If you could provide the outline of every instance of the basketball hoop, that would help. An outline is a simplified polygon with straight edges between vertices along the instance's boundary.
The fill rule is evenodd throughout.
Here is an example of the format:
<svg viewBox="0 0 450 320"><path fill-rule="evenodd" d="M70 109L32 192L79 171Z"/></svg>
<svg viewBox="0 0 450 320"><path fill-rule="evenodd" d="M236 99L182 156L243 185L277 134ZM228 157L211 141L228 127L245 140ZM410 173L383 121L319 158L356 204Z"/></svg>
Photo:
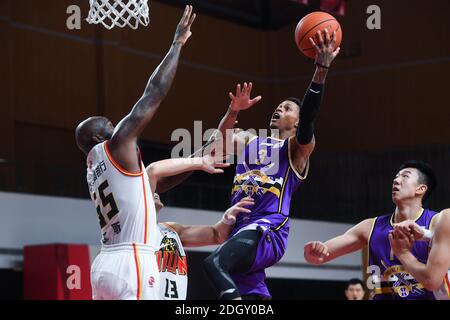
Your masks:
<svg viewBox="0 0 450 320"><path fill-rule="evenodd" d="M90 0L90 10L86 21L91 24L97 24L101 23L106 29L111 29L115 26L122 28L128 26L133 29L137 29L139 25L147 26L149 22L149 13L148 0Z"/></svg>

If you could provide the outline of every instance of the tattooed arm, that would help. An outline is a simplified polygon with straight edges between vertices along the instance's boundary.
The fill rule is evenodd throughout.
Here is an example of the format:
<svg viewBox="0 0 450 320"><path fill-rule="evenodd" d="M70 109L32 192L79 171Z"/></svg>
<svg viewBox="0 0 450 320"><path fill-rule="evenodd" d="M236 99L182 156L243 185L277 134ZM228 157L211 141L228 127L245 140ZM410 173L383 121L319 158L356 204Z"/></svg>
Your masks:
<svg viewBox="0 0 450 320"><path fill-rule="evenodd" d="M151 76L149 80L142 96L137 102L129 114L122 119L115 129L112 138L107 144L115 161L127 171L136 172L140 172L139 160L137 150L137 139L148 123L150 122L162 101L166 96L173 82L178 65L181 49L191 35L190 29L196 15L192 13L192 6L186 6L185 10L176 30L173 42L167 54Z"/></svg>

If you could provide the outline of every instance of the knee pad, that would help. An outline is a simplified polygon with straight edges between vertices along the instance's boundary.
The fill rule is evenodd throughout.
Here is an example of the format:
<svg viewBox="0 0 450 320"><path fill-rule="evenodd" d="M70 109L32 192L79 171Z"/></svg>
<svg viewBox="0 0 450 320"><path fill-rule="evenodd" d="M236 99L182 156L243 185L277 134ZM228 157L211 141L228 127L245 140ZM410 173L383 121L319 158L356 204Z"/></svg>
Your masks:
<svg viewBox="0 0 450 320"><path fill-rule="evenodd" d="M207 257L207 258L203 260L202 264L204 271L208 274L212 272L218 271L217 268L214 263L214 257L216 256L214 252Z"/></svg>

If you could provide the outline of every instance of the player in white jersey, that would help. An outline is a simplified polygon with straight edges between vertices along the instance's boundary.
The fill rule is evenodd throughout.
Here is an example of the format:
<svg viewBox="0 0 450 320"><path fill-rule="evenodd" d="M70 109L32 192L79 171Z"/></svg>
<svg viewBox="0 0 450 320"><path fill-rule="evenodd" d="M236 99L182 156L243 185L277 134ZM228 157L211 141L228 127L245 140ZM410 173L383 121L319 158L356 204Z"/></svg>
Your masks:
<svg viewBox="0 0 450 320"><path fill-rule="evenodd" d="M161 299L168 300L185 300L187 295L188 273L187 262L184 247L195 247L221 244L227 239L235 224L237 215L241 213L250 213L249 207L253 205L253 198L244 198L226 211L221 220L214 225L184 225L174 222L170 222L158 223L159 231L158 236L158 241L160 248L157 253L157 263L160 271L161 281L160 291ZM174 159L169 159L153 163L146 168L154 191L157 187L158 183L163 177L175 176L195 170L202 170L211 174L224 172L218 168L227 166L229 165L215 162L210 156L207 155L202 158ZM158 194L154 193L155 204L157 213L164 207L163 203L161 202Z"/></svg>
<svg viewBox="0 0 450 320"><path fill-rule="evenodd" d="M403 222L395 226L394 232L389 235L391 246L394 253L401 262L405 269L427 289L433 291L434 295L437 300L450 300L450 208L442 211L434 217L430 224L430 230L425 230L420 227L411 220ZM410 252L415 240L430 240L430 250L428 260L425 264L417 260Z"/></svg>
<svg viewBox="0 0 450 320"><path fill-rule="evenodd" d="M143 94L128 115L123 118L115 128L106 117L91 117L77 125L75 134L77 145L87 156L87 180L90 194L98 215L102 234L102 248L91 267L91 281L93 292L93 299L159 299L159 274L154 253L157 249L157 228L155 207L147 173L141 159L137 143L137 139L150 121L168 92L174 79L182 47L191 35L190 29L196 15L192 13L192 6L186 6L183 16L178 24L172 44L167 54L151 76Z"/></svg>

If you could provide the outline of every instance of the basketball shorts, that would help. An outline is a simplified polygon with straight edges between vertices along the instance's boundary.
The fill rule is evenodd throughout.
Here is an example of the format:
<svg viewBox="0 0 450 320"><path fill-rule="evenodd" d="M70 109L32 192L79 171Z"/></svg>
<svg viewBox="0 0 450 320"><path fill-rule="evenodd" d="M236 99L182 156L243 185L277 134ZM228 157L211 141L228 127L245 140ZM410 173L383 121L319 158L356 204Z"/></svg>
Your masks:
<svg viewBox="0 0 450 320"><path fill-rule="evenodd" d="M112 245L104 245L99 254L95 259L91 267L91 281L93 296L94 300L155 300L159 299L159 292L160 280L154 248L147 245L127 243Z"/></svg>

